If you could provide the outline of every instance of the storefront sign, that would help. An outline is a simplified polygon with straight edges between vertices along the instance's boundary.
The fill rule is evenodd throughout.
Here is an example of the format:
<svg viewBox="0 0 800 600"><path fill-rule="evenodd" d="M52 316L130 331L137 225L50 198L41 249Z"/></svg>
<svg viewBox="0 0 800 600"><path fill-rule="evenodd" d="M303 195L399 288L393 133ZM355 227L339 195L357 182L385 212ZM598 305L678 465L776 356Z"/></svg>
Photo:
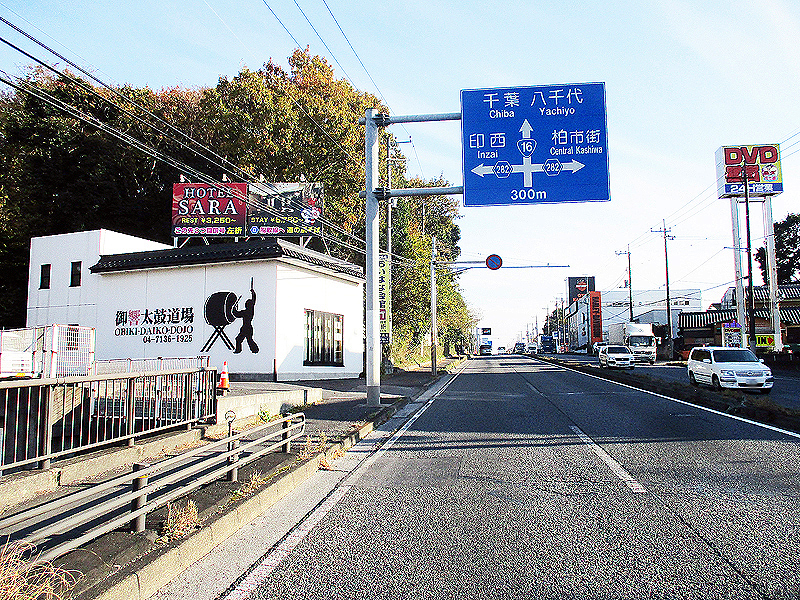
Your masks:
<svg viewBox="0 0 800 600"><path fill-rule="evenodd" d="M744 184L745 176L748 183L748 193L753 196L770 196L780 194L783 190L779 143L765 145L719 147L715 155L719 198L744 197Z"/></svg>
<svg viewBox="0 0 800 600"><path fill-rule="evenodd" d="M248 200L247 235L257 237L322 236L321 218L323 206L323 185L318 183L250 183L248 190Z"/></svg>
<svg viewBox="0 0 800 600"><path fill-rule="evenodd" d="M188 343L193 341L194 325L194 307L165 307L163 308L153 308L121 310L116 310L114 337L141 337L143 343L147 344L178 343Z"/></svg>

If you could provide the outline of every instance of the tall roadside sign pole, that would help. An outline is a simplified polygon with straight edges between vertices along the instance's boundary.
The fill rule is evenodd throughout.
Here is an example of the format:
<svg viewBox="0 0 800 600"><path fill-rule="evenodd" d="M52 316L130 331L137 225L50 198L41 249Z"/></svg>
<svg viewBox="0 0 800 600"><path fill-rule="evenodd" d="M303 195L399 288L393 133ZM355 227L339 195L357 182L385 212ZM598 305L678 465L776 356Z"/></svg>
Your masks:
<svg viewBox="0 0 800 600"><path fill-rule="evenodd" d="M363 194L366 200L366 361L365 368L368 406L380 406L380 375L381 353L379 315L380 315L378 289L379 263L379 203L376 187L379 182L379 128L395 123L461 120L461 113L452 113L410 116L389 116L378 112L374 109L367 109L363 123L365 127L365 182L366 188ZM428 196L460 194L464 191L461 186L451 187L388 190L383 190L380 195L385 198L408 196Z"/></svg>
<svg viewBox="0 0 800 600"><path fill-rule="evenodd" d="M745 294L743 283L739 213L739 202L745 203L748 266L753 265L750 243L749 204L754 201L762 201L767 265L767 284L769 289L770 309L774 342L773 351L781 352L783 348L780 313L771 198L783 192L782 173L779 144L722 146L715 152L718 198L730 198L734 249L734 264L736 284L735 292L738 324L744 328L746 322L751 333L742 336L743 343L755 352L757 344L752 304L754 300L753 295L752 267L748 269L749 285L749 294Z"/></svg>
<svg viewBox="0 0 800 600"><path fill-rule="evenodd" d="M375 120L376 109L366 109L365 136L366 232L366 362L365 368L368 406L380 406L380 361L379 316L378 280L379 204L374 190L379 181L379 161L378 126Z"/></svg>
<svg viewBox="0 0 800 600"><path fill-rule="evenodd" d="M463 194L464 206L603 201L610 200L605 95L605 83L584 83L543 86L466 90L461 91L461 112L404 116L389 116L368 108L361 123L365 125L365 191L361 193L366 200L366 351L367 405L380 406L380 370L381 354L379 330L378 265L378 194L384 198ZM445 121L460 119L462 127L462 162L464 186L384 190L376 194L378 182L378 128L398 123ZM435 282L435 265L431 276ZM431 341L437 341L434 330Z"/></svg>

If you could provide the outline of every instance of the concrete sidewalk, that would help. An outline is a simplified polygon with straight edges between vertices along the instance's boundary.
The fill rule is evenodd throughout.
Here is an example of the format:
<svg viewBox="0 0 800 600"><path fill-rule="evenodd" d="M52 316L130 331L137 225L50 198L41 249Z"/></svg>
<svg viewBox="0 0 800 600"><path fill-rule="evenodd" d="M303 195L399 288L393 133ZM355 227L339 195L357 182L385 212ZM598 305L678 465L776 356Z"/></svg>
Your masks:
<svg viewBox="0 0 800 600"><path fill-rule="evenodd" d="M306 434L304 443L293 442L290 454L272 453L239 469L239 482L216 481L189 494L175 505L184 508L189 498L197 506L198 519L187 534L172 537L164 528L168 510L164 507L147 514L145 533L135 534L121 530L114 531L54 561L54 565L75 572L78 580L72 595L79 600L110 599L145 599L248 522L266 512L273 504L364 437L375 427L387 420L409 400L419 396L446 373L462 363L464 358L443 359L437 378L422 368L381 377L381 407L366 407L366 384L364 379L322 380L287 383L257 382L231 382L230 396L249 395L289 389L322 390L322 401L301 407L306 419ZM47 493L36 500L36 505L47 499Z"/></svg>

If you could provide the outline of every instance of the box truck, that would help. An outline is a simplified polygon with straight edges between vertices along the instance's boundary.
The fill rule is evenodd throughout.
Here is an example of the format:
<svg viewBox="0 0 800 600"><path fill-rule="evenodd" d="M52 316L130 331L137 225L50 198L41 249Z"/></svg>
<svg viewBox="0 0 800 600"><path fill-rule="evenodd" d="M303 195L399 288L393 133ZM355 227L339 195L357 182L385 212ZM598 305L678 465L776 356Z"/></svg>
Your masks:
<svg viewBox="0 0 800 600"><path fill-rule="evenodd" d="M619 344L627 346L630 348L637 362L649 362L654 365L656 361L657 340L652 331L652 324L644 324L628 322L612 324L609 327L609 344Z"/></svg>

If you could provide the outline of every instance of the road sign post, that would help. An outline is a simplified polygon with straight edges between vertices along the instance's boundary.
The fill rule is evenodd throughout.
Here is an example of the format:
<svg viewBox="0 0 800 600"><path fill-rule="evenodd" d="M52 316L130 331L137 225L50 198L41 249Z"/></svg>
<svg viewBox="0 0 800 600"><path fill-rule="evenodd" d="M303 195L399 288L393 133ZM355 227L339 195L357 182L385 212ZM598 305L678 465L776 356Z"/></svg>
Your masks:
<svg viewBox="0 0 800 600"><path fill-rule="evenodd" d="M463 90L461 94L462 116L462 152L464 177L464 206L601 201L609 201L608 153L605 102L605 87L603 83L588 83L528 87Z"/></svg>

